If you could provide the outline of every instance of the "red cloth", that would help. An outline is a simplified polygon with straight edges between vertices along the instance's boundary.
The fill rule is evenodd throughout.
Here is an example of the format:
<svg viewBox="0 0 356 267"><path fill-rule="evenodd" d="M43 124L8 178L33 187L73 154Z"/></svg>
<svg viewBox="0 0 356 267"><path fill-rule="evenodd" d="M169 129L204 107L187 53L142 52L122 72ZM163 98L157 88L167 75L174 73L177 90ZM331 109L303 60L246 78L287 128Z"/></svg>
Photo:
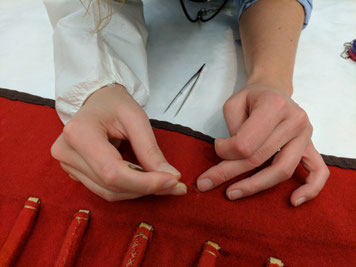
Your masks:
<svg viewBox="0 0 356 267"><path fill-rule="evenodd" d="M79 253L80 248L82 239L85 233L89 221L90 215L89 211L83 210L79 210L75 215L71 223L65 236L64 241L56 262L54 267L68 267L75 266L76 257Z"/></svg>
<svg viewBox="0 0 356 267"><path fill-rule="evenodd" d="M140 267L144 259L144 257L148 244L148 243L152 236L153 231L153 227L145 223L141 223L134 234L132 239L128 247L128 249L121 266L124 267Z"/></svg>
<svg viewBox="0 0 356 267"><path fill-rule="evenodd" d="M215 267L216 265L216 260L219 254L218 250L220 249L218 245L216 243L206 242L204 245L202 253L199 260L198 267Z"/></svg>
<svg viewBox="0 0 356 267"><path fill-rule="evenodd" d="M273 188L256 195L233 202L225 198L225 190L228 184L224 184L206 194L196 191L195 178L208 168L219 162L213 147L210 143L180 133L164 130L154 130L158 143L166 157L182 174L182 181L189 185L187 196L150 196L134 200L110 203L93 194L80 184L70 179L50 155L50 147L62 130L63 126L52 108L0 98L0 165L1 175L0 200L0 246L4 243L20 209L28 195L35 195L41 198L41 212L24 248L17 261L19 266L53 266L58 255L68 226L71 222L73 213L79 209L87 209L92 212L90 225L83 240L83 246L78 256L77 266L116 266L122 262L134 230L139 222L144 221L155 227L155 232L146 252L143 266L192 266L197 265L202 244L207 240L212 240L221 246L220 255L217 260L217 266L263 266L266 258L273 256L283 260L286 266L356 266L356 171L330 167L331 175L324 189L316 199L297 208L292 207L289 202L290 193L301 184L307 173L299 166L293 178ZM121 148L125 159L135 161L129 146L125 142Z"/></svg>
<svg viewBox="0 0 356 267"><path fill-rule="evenodd" d="M32 198L30 197L25 203L23 208L18 217L5 242L0 250L0 267L12 266L16 260L17 256L22 253L21 252L28 236L29 235L35 221L37 213L39 208L40 202L38 198ZM2 220L5 217L1 217Z"/></svg>

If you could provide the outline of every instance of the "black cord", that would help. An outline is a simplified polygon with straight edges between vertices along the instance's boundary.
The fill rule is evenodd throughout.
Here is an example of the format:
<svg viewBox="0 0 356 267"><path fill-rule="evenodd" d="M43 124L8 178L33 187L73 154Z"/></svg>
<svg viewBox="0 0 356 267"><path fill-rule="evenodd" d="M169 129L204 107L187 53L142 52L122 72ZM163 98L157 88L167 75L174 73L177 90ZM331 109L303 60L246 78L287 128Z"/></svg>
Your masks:
<svg viewBox="0 0 356 267"><path fill-rule="evenodd" d="M197 17L194 19L191 18L186 9L184 2L184 0L180 0L180 3L184 13L188 20L193 23L198 21L206 22L212 19L223 9L226 4L228 0L224 0L223 4L216 10L215 14L210 17L207 19L205 19L202 17L203 15L206 11L205 9L200 9L197 14Z"/></svg>

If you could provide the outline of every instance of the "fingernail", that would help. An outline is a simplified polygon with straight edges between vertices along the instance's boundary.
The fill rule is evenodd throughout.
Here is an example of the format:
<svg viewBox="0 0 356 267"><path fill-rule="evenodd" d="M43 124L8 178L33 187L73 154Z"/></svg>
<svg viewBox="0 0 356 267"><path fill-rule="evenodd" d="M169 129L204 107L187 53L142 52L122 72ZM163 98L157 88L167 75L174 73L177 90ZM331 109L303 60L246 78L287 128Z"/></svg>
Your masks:
<svg viewBox="0 0 356 267"><path fill-rule="evenodd" d="M170 164L165 162L160 165L160 167L159 171L166 172L167 172L176 176L180 176L181 175L180 172L171 165Z"/></svg>
<svg viewBox="0 0 356 267"><path fill-rule="evenodd" d="M163 183L162 189L169 189L177 185L178 182L179 181L174 179L172 180L167 181L164 185Z"/></svg>
<svg viewBox="0 0 356 267"><path fill-rule="evenodd" d="M306 201L306 197L303 197L299 198L297 201L296 199L295 206L299 206L300 205Z"/></svg>
<svg viewBox="0 0 356 267"><path fill-rule="evenodd" d="M203 192L204 192L213 188L213 184L211 180L207 178L200 180L197 182L198 189Z"/></svg>
<svg viewBox="0 0 356 267"><path fill-rule="evenodd" d="M228 198L231 200L235 200L240 198L243 197L243 192L240 190L232 190L234 191L230 191L228 194Z"/></svg>
<svg viewBox="0 0 356 267"><path fill-rule="evenodd" d="M187 193L187 188L185 184L180 182L172 189L172 191L168 194L173 195L183 195Z"/></svg>

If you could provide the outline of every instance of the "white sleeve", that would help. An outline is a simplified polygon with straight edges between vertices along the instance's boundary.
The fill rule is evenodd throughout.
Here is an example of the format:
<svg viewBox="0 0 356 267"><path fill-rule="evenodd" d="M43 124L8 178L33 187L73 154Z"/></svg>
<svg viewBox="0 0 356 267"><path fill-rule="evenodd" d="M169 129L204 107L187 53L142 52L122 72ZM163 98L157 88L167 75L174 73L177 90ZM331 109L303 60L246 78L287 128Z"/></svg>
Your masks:
<svg viewBox="0 0 356 267"><path fill-rule="evenodd" d="M122 84L140 105L146 104L149 94L147 66L147 59L145 47L147 39L147 31L144 19L142 1L126 1L126 3L119 3L112 1L112 16L110 22L102 30L95 32L98 19L98 10L97 1L92 1L88 10L85 6L89 2L85 0L83 6L80 1L66 0L45 1L47 11L54 29L53 41L54 45L55 78L56 100L56 110L64 124L68 122L80 108L89 95L104 86L113 83Z"/></svg>

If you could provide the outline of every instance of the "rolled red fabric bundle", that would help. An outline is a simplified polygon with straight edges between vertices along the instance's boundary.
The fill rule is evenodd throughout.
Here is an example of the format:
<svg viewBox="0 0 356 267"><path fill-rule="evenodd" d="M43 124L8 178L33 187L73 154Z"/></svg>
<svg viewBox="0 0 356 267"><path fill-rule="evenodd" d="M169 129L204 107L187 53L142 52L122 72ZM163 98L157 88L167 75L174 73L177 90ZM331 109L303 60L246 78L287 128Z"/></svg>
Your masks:
<svg viewBox="0 0 356 267"><path fill-rule="evenodd" d="M71 224L68 229L61 249L56 261L55 266L58 267L64 267L74 266L77 255L80 247L80 243L84 235L87 228L90 216L90 211L86 210L79 210L74 216Z"/></svg>
<svg viewBox="0 0 356 267"><path fill-rule="evenodd" d="M349 54L349 55L352 60L356 61L356 55L350 47L348 52Z"/></svg>
<svg viewBox="0 0 356 267"><path fill-rule="evenodd" d="M121 266L124 267L136 267L140 266L143 260L146 249L149 241L152 236L153 232L153 227L150 225L146 223L142 222L137 229L132 239L125 257Z"/></svg>
<svg viewBox="0 0 356 267"><path fill-rule="evenodd" d="M23 208L18 217L7 239L2 247L0 251L0 267L12 266L15 262L18 255L20 254L28 236L33 226L38 210L39 210L40 198L30 197L25 203Z"/></svg>
<svg viewBox="0 0 356 267"><path fill-rule="evenodd" d="M216 260L219 254L220 247L218 244L211 241L207 241L204 245L203 250L200 257L198 265L198 267L215 267L216 265Z"/></svg>

